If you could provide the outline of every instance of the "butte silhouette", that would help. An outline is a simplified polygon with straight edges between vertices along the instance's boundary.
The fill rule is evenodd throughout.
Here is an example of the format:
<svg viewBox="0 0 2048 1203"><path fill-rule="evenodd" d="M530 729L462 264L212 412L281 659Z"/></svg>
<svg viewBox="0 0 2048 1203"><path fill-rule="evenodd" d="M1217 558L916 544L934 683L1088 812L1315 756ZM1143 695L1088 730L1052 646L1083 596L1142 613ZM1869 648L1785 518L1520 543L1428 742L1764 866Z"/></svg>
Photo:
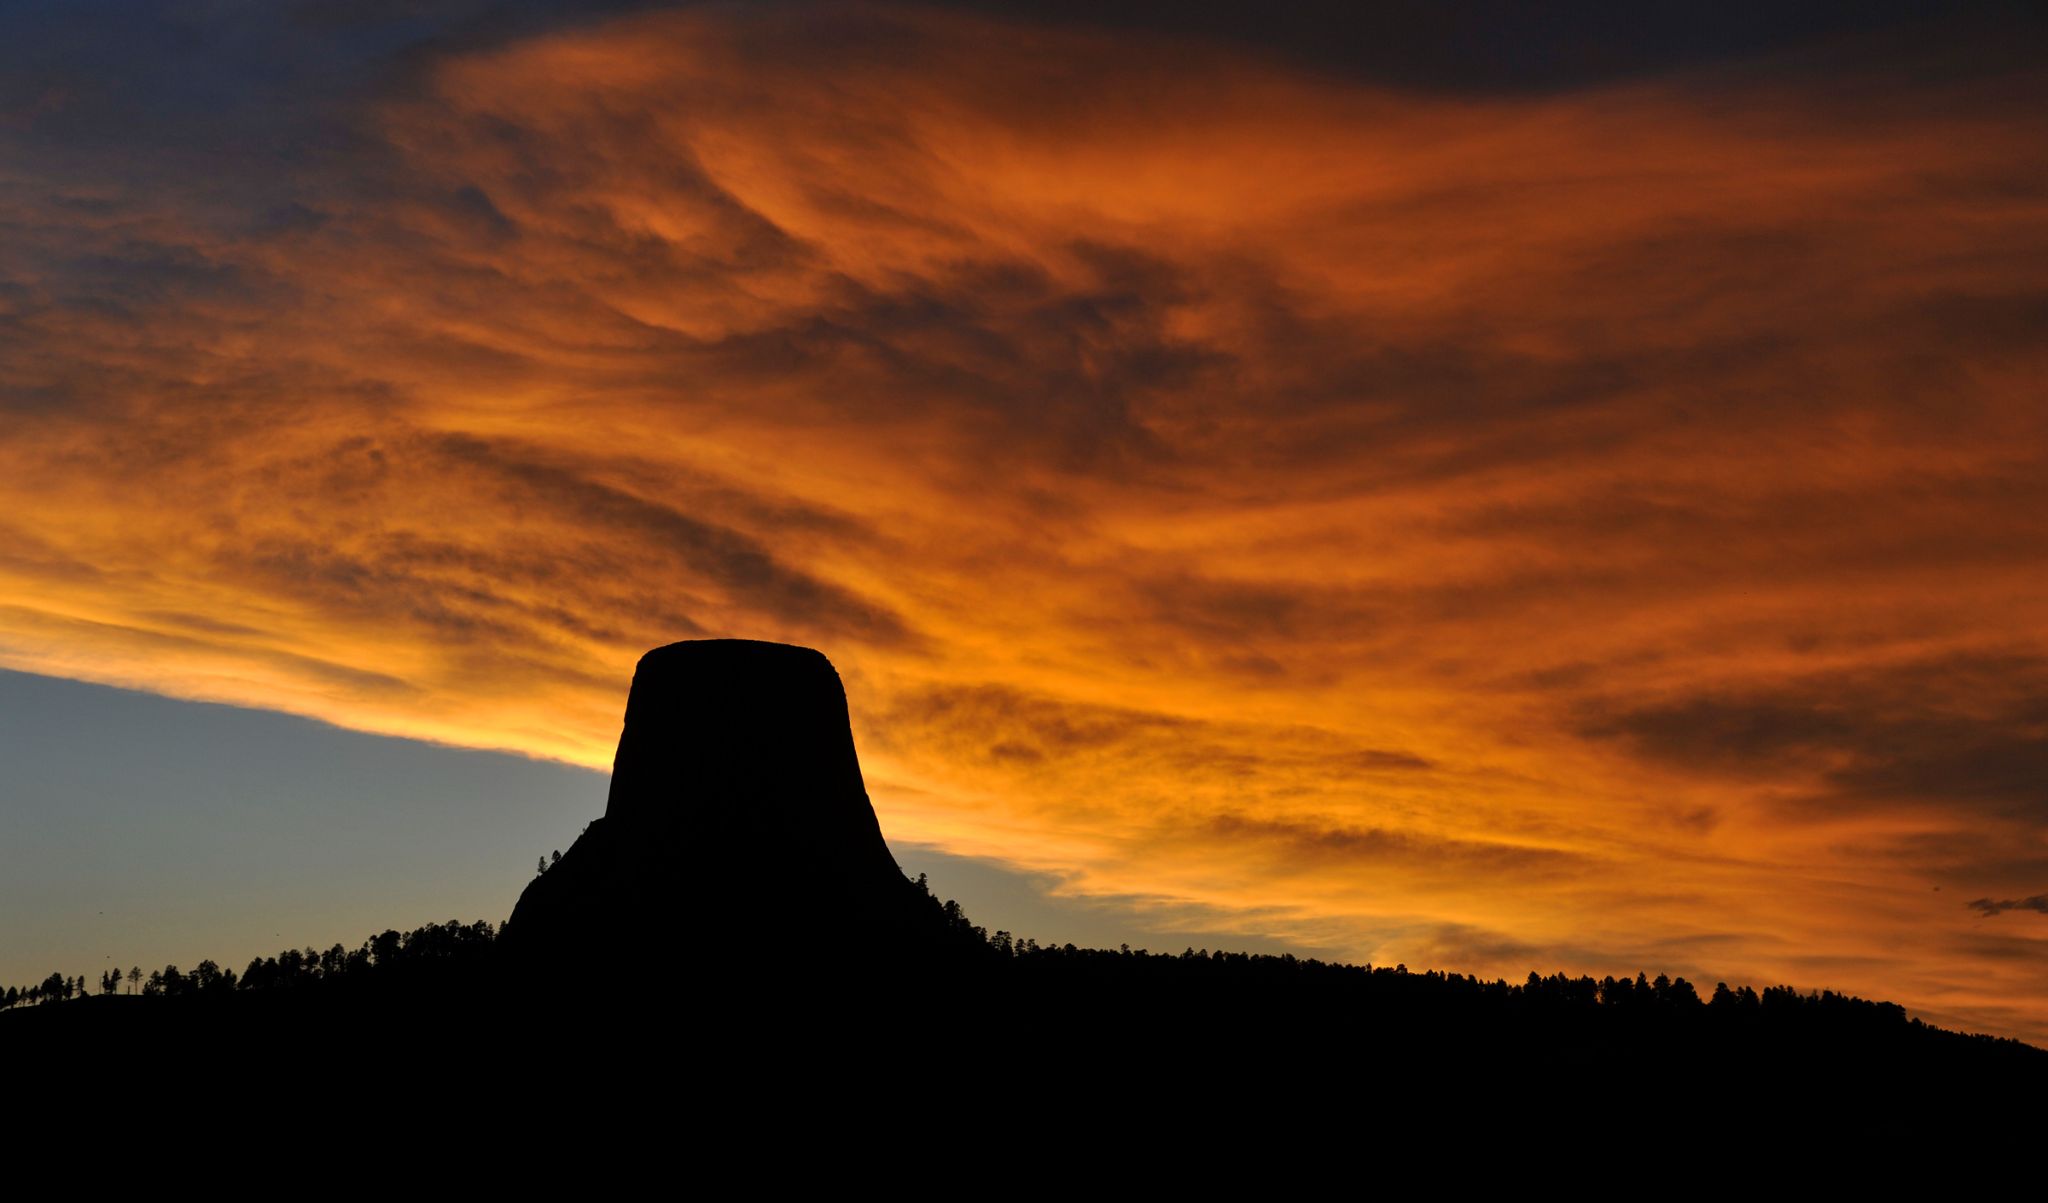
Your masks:
<svg viewBox="0 0 2048 1203"><path fill-rule="evenodd" d="M571 972L617 968L641 949L686 942L703 952L767 964L794 957L806 960L910 956L944 939L937 913L922 890L905 878L884 840L858 765L842 681L826 656L809 648L747 640L704 640L670 644L643 655L633 677L604 817L590 824L558 863L527 885L505 929L506 948L524 960Z"/></svg>

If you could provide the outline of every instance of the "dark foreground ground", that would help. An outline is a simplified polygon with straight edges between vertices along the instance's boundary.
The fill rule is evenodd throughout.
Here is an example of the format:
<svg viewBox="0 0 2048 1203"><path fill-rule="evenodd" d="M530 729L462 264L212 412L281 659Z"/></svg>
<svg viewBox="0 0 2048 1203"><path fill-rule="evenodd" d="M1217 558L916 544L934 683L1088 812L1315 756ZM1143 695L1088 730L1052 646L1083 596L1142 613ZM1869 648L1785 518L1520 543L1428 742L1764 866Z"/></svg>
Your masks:
<svg viewBox="0 0 2048 1203"><path fill-rule="evenodd" d="M33 1061L120 1062L248 1074L251 1064L308 1057L346 1070L328 1079L342 1092L368 1070L427 1078L499 1064L515 1074L680 1072L744 1082L810 1071L916 1074L960 1088L997 1082L1018 1095L1055 1093L1079 1082L1110 1090L1169 1080L1217 1090L1258 1090L1288 1082L1383 1082L1394 1076L1518 1078L1657 1091L1685 1081L1703 1089L1739 1076L1857 1084L1896 1093L2048 1088L2048 1053L2029 1045L1926 1027L1890 1004L1782 989L1698 992L1688 983L1532 977L1522 984L1245 954L1162 954L1030 947L1001 952L967 943L941 956L747 955L731 950L676 967L535 964L506 947L483 946L458 957L164 996L101 995L0 1011L0 1049L17 1066Z"/></svg>
<svg viewBox="0 0 2048 1203"><path fill-rule="evenodd" d="M1826 1004L1614 1004L1474 989L1466 978L1106 953L948 965L707 965L686 976L546 981L510 960L203 998L101 996L0 1014L0 1049L12 1080L65 1103L31 1109L33 1120L84 1124L105 1146L286 1161L295 1177L341 1150L348 1165L402 1158L409 1186L637 1195L659 1180L687 1194L838 1193L920 1181L918 1193L963 1198L1053 1192L1284 1194L1534 1183L1588 1190L1606 1174L1631 1189L1830 1190L1891 1175L1937 1175L1943 1196L1988 1190L2037 1164L2048 1052Z"/></svg>
<svg viewBox="0 0 2048 1203"><path fill-rule="evenodd" d="M1789 1157L1815 1188L1896 1165L1936 1163L1944 1195L1991 1181L1991 1168L2036 1159L2048 1053L2025 1044L1928 1028L1893 1005L1781 987L1698 989L1684 980L1532 977L1518 983L1242 954L1049 948L986 932L918 887L896 929L820 926L803 911L756 901L743 940L626 919L575 938L523 941L479 922L383 933L354 950L288 951L233 972L152 973L148 995L102 994L0 1010L0 1060L37 1120L115 1122L99 1139L298 1156L345 1136L501 1181L561 1169L568 1150L610 1150L577 1171L677 1160L791 1185L881 1174L894 1156L968 1175L942 1194L982 1195L1017 1175L1189 1180L1308 1184L1301 1167L1386 1166L1454 1181L1516 1167L1575 1180L1624 1162L1707 1183ZM665 937L690 952L653 957Z"/></svg>

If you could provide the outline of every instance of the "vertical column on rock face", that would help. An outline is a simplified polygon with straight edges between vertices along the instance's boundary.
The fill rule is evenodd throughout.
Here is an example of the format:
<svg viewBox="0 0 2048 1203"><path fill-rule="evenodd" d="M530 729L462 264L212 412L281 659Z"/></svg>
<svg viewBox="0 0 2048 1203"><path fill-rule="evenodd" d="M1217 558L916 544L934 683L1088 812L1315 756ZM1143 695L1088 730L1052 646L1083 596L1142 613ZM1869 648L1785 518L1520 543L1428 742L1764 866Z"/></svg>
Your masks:
<svg viewBox="0 0 2048 1203"><path fill-rule="evenodd" d="M560 864L530 884L513 915L507 935L526 950L596 955L601 948L656 936L766 954L801 947L806 955L905 946L936 938L932 914L890 855L864 786L851 734L845 691L829 660L812 649L754 641L712 640L672 644L644 655L634 675L605 818L580 837Z"/></svg>
<svg viewBox="0 0 2048 1203"><path fill-rule="evenodd" d="M829 854L835 862L858 858L863 869L897 872L869 803L854 747L844 689L830 662L814 649L737 639L676 643L646 654L635 671L605 817L618 829L671 836L677 824L723 844L727 853L746 855L748 845L766 841L765 855Z"/></svg>

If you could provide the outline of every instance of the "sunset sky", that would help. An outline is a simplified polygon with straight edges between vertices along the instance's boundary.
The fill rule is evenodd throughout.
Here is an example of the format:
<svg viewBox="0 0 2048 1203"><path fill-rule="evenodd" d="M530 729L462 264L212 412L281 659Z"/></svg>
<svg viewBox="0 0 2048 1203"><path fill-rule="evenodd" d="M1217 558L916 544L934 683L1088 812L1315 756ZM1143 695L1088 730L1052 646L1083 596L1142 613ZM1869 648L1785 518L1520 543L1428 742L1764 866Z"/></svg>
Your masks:
<svg viewBox="0 0 2048 1203"><path fill-rule="evenodd" d="M732 635L816 646L844 676L871 796L901 859L995 919L1167 946L1203 940L1520 979L1532 970L1826 987L1895 1000L1942 1024L2048 1041L2048 78L2028 5L1303 4L1272 16L1251 5L558 5L487 0L90 2L0 4L0 669L0 983L322 943L454 917L503 918L532 862L596 815L635 658L674 639Z"/></svg>

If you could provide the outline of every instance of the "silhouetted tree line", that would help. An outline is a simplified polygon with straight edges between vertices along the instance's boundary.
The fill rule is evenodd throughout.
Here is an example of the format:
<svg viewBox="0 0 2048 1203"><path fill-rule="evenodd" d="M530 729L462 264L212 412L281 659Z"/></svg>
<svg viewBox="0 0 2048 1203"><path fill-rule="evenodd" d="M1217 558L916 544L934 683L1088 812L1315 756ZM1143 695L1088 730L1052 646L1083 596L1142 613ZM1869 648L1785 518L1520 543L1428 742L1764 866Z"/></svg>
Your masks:
<svg viewBox="0 0 2048 1203"><path fill-rule="evenodd" d="M0 1009L70 1000L75 997L84 997L88 993L83 975L73 978L54 972L41 982L25 987L8 987L0 996Z"/></svg>
<svg viewBox="0 0 2048 1203"><path fill-rule="evenodd" d="M1648 1043L1697 1049L1775 1046L1921 1045L1931 1041L1966 1041L1985 1050L2034 1052L2017 1041L1952 1033L1907 1017L1902 1007L1827 990L1803 991L1782 984L1760 990L1717 982L1707 998L1685 977L1529 975L1520 983L1440 971L1331 962L1291 955L1185 949L1179 953L1053 945L974 925L955 901L938 902L922 875L916 882L951 934L986 958L1002 980L1001 997L1020 1014L1055 1014L1078 1001L1137 1012L1148 1030L1183 1019L1191 1028L1258 1017L1339 1031L1364 1020L1377 1038L1390 1031L1422 1037L1492 1032L1506 1044L1550 1039L1571 1048L1626 1047Z"/></svg>
<svg viewBox="0 0 2048 1203"><path fill-rule="evenodd" d="M1521 981L1271 954L1185 949L1178 953L1052 945L975 925L955 900L939 901L922 874L914 882L931 921L920 963L935 987L994 1022L1054 1023L1114 1040L1172 1031L1191 1039L1220 1028L1317 1031L1330 1051L1351 1039L1357 1052L1389 1041L1493 1041L1502 1048L1756 1050L1799 1047L1917 1048L1945 1040L2035 1053L2014 1041L1959 1036L1908 1018L1901 1007L1829 991L1716 986L1707 997L1683 977L1530 975ZM453 989L472 1000L532 1001L534 965L502 952L502 931L487 922L450 922L405 931L387 930L351 947L289 949L252 960L240 974L207 960L188 972L173 965L144 975L139 968L102 974L99 991L165 999L272 998L391 999ZM773 970L729 963L686 938L677 949L645 951L668 966L654 975L687 972L689 985L793 979L815 969L844 979L847 965L813 966L801 955L775 958ZM6 989L0 1003L9 1008L79 999L88 993L85 977L54 973L36 986ZM875 973L897 975L906 962L877 957Z"/></svg>
<svg viewBox="0 0 2048 1203"><path fill-rule="evenodd" d="M111 970L101 976L99 984L103 994L117 994L125 980L131 993L153 998L212 997L236 992L304 988L332 982L387 979L419 967L456 967L483 963L499 934L491 923L481 920L467 924L452 920L403 932L388 929L351 948L338 943L323 951L308 947L253 959L240 975L208 959L187 973L174 964L145 975L138 966L127 971ZM83 976L68 978L55 972L39 984L25 988L9 987L0 997L0 1009L82 998L88 994Z"/></svg>

